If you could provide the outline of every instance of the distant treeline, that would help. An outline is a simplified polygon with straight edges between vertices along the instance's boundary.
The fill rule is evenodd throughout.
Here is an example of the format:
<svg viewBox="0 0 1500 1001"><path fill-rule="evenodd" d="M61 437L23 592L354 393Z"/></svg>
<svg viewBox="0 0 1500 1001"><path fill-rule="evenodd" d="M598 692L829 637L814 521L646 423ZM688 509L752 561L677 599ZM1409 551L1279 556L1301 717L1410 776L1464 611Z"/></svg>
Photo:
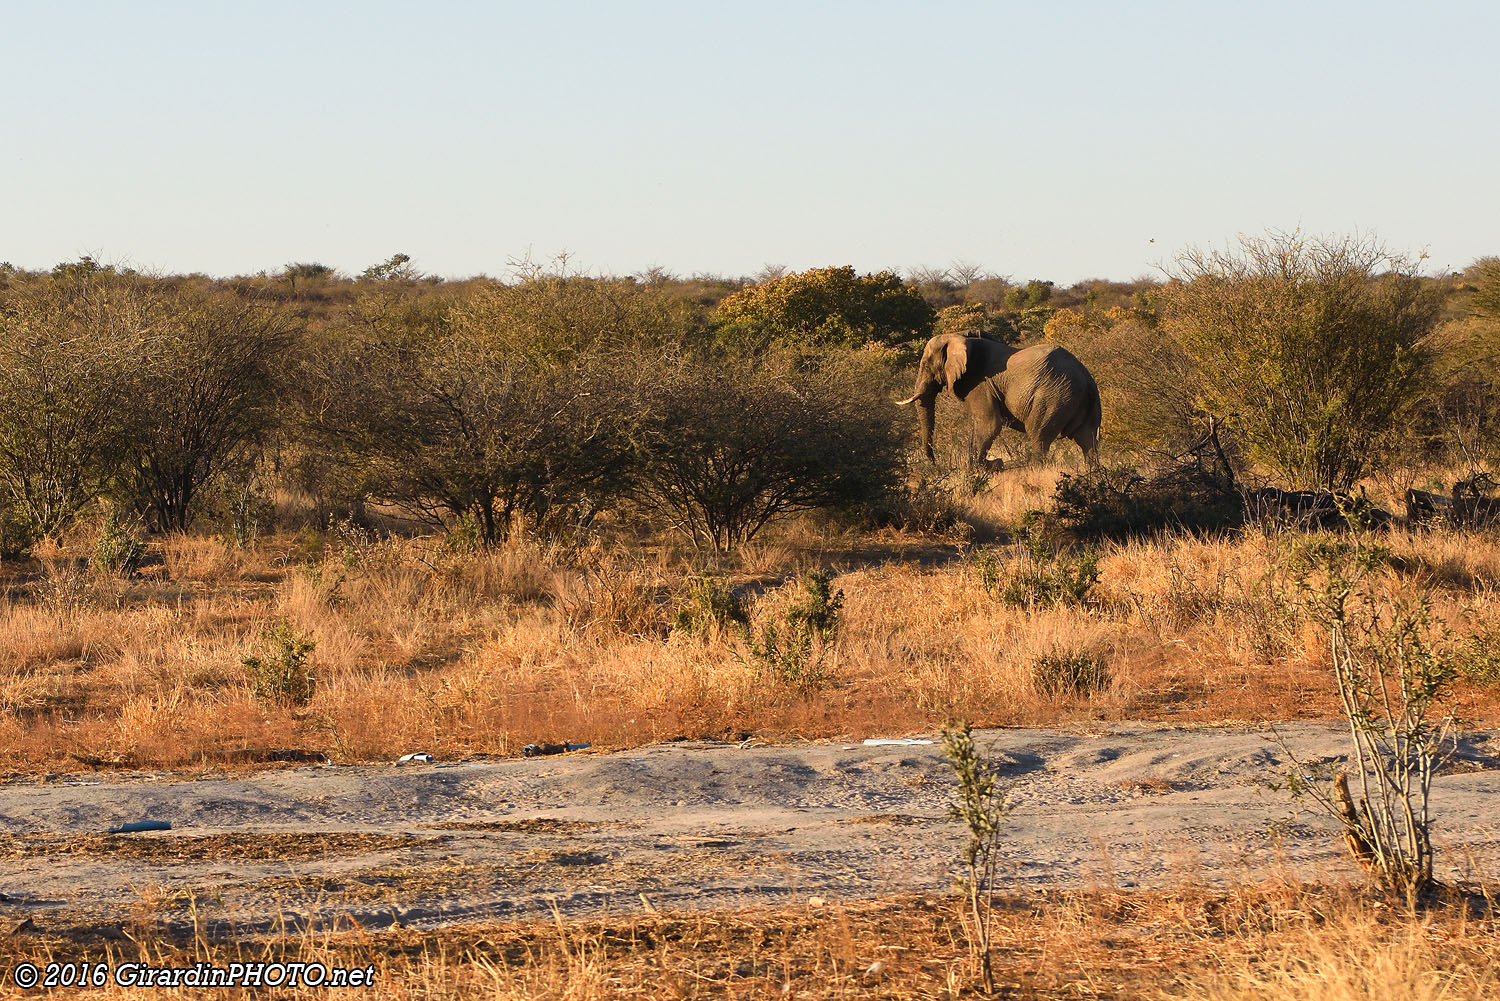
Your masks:
<svg viewBox="0 0 1500 1001"><path fill-rule="evenodd" d="M250 277L149 276L83 259L37 273L0 265L0 549L15 555L97 509L173 532L204 522L243 536L265 526L275 491L298 490L328 516L367 519L372 506L487 544L522 524L547 533L578 533L604 515L620 524L682 531L710 550L733 548L783 511L821 507L899 521L912 418L890 404L927 336L956 330L1018 344L1045 339L1064 344L1093 369L1105 397L1105 457L1142 463L1180 456L1208 433L1236 472L1290 485L1342 489L1371 474L1415 484L1435 470L1485 467L1500 444L1495 415L1500 350L1500 259L1484 258L1459 273L1430 277L1363 239L1314 240L1295 233L1248 239L1229 252L1185 252L1170 281L1017 282L962 265L903 276L835 267L746 278L577 275L563 262L522 268L509 280L424 277L403 254L350 278L313 262Z"/></svg>

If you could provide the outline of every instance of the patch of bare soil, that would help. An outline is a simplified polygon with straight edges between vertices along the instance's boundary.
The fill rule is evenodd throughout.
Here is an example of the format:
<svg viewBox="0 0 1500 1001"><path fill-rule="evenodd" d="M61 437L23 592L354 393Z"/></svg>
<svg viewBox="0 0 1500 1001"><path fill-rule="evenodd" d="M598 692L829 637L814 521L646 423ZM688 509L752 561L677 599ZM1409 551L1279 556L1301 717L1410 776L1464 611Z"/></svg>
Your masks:
<svg viewBox="0 0 1500 1001"><path fill-rule="evenodd" d="M947 814L954 783L936 744L905 746L821 743L785 747L677 743L616 753L394 768L313 766L195 779L135 775L96 782L16 781L0 786L0 919L89 936L139 921L144 908L161 933L234 937L299 928L463 928L489 921L656 911L701 912L786 904L814 897L846 901L948 890L964 834ZM1011 790L1000 876L1010 891L1241 884L1279 875L1323 879L1353 878L1330 822L1271 787L1292 765L1264 733L1240 728L1180 729L1135 725L1093 731L1003 730L980 734ZM1499 778L1492 734L1468 736L1458 761L1434 783L1434 822L1443 879L1492 877L1500 860ZM1336 726L1297 723L1280 729L1304 762L1337 761L1348 737ZM108 836L107 828L144 819L171 822L169 831Z"/></svg>

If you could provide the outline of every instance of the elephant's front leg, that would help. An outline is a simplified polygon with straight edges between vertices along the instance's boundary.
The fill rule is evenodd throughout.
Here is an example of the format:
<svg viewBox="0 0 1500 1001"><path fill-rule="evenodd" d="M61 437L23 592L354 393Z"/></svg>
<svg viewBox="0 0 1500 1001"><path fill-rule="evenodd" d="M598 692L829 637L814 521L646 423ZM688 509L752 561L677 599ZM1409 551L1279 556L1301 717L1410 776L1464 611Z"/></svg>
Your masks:
<svg viewBox="0 0 1500 1001"><path fill-rule="evenodd" d="M989 452L999 433L999 429L992 429L984 436L975 456L976 464L978 468L992 472L998 472L1004 468L1004 461L999 458L989 459Z"/></svg>
<svg viewBox="0 0 1500 1001"><path fill-rule="evenodd" d="M971 468L994 472L1004 467L1001 460L990 460L988 456L990 448L1005 426L1006 415L995 394L975 392L967 400L970 416L971 444L978 445L970 452Z"/></svg>

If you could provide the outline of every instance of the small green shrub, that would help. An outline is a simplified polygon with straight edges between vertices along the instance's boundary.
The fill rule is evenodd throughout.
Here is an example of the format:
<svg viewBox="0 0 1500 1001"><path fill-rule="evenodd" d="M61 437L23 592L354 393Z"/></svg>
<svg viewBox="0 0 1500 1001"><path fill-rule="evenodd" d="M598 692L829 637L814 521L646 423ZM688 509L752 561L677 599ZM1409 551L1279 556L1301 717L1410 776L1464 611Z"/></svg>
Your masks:
<svg viewBox="0 0 1500 1001"><path fill-rule="evenodd" d="M743 601L728 584L718 579L705 575L691 581L680 598L673 627L675 631L706 638L718 632L734 629L745 631L749 625L749 617Z"/></svg>
<svg viewBox="0 0 1500 1001"><path fill-rule="evenodd" d="M477 520L471 513L464 513L454 520L443 536L442 548L445 553L460 555L477 553L484 545L483 532Z"/></svg>
<svg viewBox="0 0 1500 1001"><path fill-rule="evenodd" d="M118 575L127 574L136 568L145 552L145 544L136 538L130 527L116 512L111 511L102 526L90 559L90 567L94 572L105 575Z"/></svg>
<svg viewBox="0 0 1500 1001"><path fill-rule="evenodd" d="M1327 633L1335 683L1353 744L1345 761L1321 767L1301 760L1277 737L1295 769L1286 783L1293 796L1307 795L1341 824L1346 847L1379 885L1404 897L1410 909L1432 888L1434 850L1429 799L1432 778L1458 747L1456 722L1446 705L1456 665L1439 650L1446 631L1433 615L1427 592L1393 598L1385 595L1360 557L1367 547L1354 545L1346 549L1326 548L1298 585L1302 613Z"/></svg>
<svg viewBox="0 0 1500 1001"><path fill-rule="evenodd" d="M239 464L212 481L205 503L207 513L218 529L220 538L228 545L238 549L248 548L262 532L275 527L276 506L270 490L254 464Z"/></svg>
<svg viewBox="0 0 1500 1001"><path fill-rule="evenodd" d="M1006 604L1030 608L1040 606L1066 605L1081 606L1088 603L1093 589L1100 579L1098 550L1092 546L1075 549L1055 546L1034 523L1025 527L1020 534L1018 557L1004 561L992 550L983 551L973 559L985 589Z"/></svg>
<svg viewBox="0 0 1500 1001"><path fill-rule="evenodd" d="M313 525L303 525L294 538L292 548L286 553L286 562L290 564L306 564L321 560L328 543L325 534Z"/></svg>
<svg viewBox="0 0 1500 1001"><path fill-rule="evenodd" d="M1294 583L1304 590L1309 577L1316 572L1326 572L1329 566L1344 568L1348 572L1363 577L1392 564L1393 558L1390 547L1365 533L1348 535L1320 531L1280 536L1277 562L1286 568Z"/></svg>
<svg viewBox="0 0 1500 1001"><path fill-rule="evenodd" d="M344 598L342 591L353 567L348 549L336 555L330 552L321 560L300 565L297 572L320 601L330 607L338 606Z"/></svg>
<svg viewBox="0 0 1500 1001"><path fill-rule="evenodd" d="M1110 683L1112 675L1104 658L1096 653L1079 651L1046 653L1036 658L1030 666L1031 681L1039 693L1049 696L1086 694L1102 690Z"/></svg>
<svg viewBox="0 0 1500 1001"><path fill-rule="evenodd" d="M309 661L317 643L284 618L261 632L258 641L262 655L244 657L243 664L251 671L254 695L264 701L285 705L300 706L310 702L316 683Z"/></svg>
<svg viewBox="0 0 1500 1001"><path fill-rule="evenodd" d="M1484 685L1500 685L1500 629L1489 627L1476 631L1470 631L1458 645L1451 658L1455 671L1471 682Z"/></svg>
<svg viewBox="0 0 1500 1001"><path fill-rule="evenodd" d="M997 596L1003 589L1006 582L1006 563L994 548L986 548L972 553L969 560L970 564L979 576L981 584L987 593Z"/></svg>
<svg viewBox="0 0 1500 1001"><path fill-rule="evenodd" d="M832 574L828 571L812 571L802 576L799 582L800 595L779 615L779 621L764 622L749 644L754 661L779 681L801 687L816 688L826 679L828 650L837 639L844 599L843 591L831 588Z"/></svg>
<svg viewBox="0 0 1500 1001"><path fill-rule="evenodd" d="M924 534L939 534L957 529L961 531L969 527L961 520L961 507L953 491L941 481L923 477L916 482L888 491L871 509L872 521L875 526L887 526Z"/></svg>
<svg viewBox="0 0 1500 1001"><path fill-rule="evenodd" d="M996 987L991 954L991 930L999 839L1003 829L1002 824L1009 807L1006 788L999 783L999 762L980 751L972 735L971 725L966 721L941 734L942 758L953 770L958 786L955 801L949 805L949 818L963 822L969 834L961 853L964 873L959 882L968 904L964 925L987 995L994 994Z"/></svg>

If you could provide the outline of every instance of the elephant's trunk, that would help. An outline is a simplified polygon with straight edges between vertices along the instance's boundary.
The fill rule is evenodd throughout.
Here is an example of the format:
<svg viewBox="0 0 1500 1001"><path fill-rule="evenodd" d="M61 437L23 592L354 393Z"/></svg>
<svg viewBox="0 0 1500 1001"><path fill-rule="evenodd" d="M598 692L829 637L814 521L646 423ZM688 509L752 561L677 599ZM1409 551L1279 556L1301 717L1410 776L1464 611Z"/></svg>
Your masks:
<svg viewBox="0 0 1500 1001"><path fill-rule="evenodd" d="M928 461L935 463L935 456L933 446L933 440L935 424L935 393L927 396L918 398L917 404L921 417L921 437L923 449Z"/></svg>
<svg viewBox="0 0 1500 1001"><path fill-rule="evenodd" d="M929 462L936 462L932 443L935 423L935 404L937 396L943 387L939 379L935 376L929 357L932 349L929 345L919 369L912 395L901 401L900 405L914 404L921 413L921 437L923 450Z"/></svg>

